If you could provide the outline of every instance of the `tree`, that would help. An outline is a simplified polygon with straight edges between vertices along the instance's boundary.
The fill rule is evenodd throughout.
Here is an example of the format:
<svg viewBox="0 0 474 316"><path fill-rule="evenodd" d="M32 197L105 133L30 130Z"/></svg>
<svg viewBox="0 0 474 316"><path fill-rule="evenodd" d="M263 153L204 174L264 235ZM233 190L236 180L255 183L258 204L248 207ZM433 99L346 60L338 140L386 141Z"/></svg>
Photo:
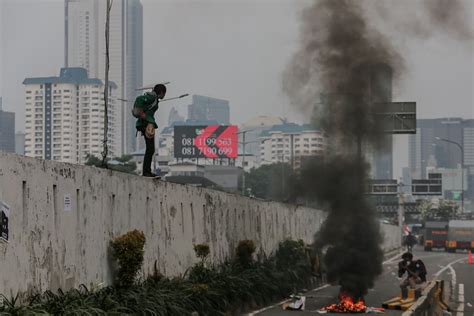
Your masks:
<svg viewBox="0 0 474 316"><path fill-rule="evenodd" d="M436 205L430 201L423 201L420 207L421 209L421 215L424 220L436 220L447 221L456 217L457 212L459 207L455 202L447 200L440 200L439 205Z"/></svg>
<svg viewBox="0 0 474 316"><path fill-rule="evenodd" d="M289 164L285 163L275 163L277 164L264 165L258 168L253 168L250 172L246 173L246 193L259 198L270 200L288 202L292 197L292 189L296 182L296 174Z"/></svg>
<svg viewBox="0 0 474 316"><path fill-rule="evenodd" d="M135 169L136 171L136 163L132 160L134 156L128 155L122 155L124 156L114 158L113 160L107 159L106 168L116 171L132 174L136 174ZM87 154L87 158L86 165L91 166L97 166L95 167L103 168L102 160L93 155Z"/></svg>

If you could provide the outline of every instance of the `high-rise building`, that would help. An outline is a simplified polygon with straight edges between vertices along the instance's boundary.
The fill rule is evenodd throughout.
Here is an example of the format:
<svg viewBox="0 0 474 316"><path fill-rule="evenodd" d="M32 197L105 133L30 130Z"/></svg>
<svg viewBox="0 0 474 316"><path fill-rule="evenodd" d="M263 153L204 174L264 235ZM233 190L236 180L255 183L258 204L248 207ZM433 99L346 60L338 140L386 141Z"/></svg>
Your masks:
<svg viewBox="0 0 474 316"><path fill-rule="evenodd" d="M367 63L361 65L354 70L354 74L358 79L357 83L351 85L346 87L340 87L338 91L329 91L321 94L321 103L326 104L331 108L346 107L350 106L354 108L360 104L368 106L375 111L379 109L382 114L384 105L392 102L392 82L393 70L389 65L381 63L371 64ZM331 145L336 147L339 152L344 151L354 153L360 149L365 153L365 158L370 162L371 168L371 177L375 179L393 179L393 137L391 134L383 135L383 141L376 147L364 142L363 138L361 143L355 142L351 145L347 140L345 135L336 133L336 135L332 135L333 140ZM351 138L361 131L354 129L351 133ZM320 114L315 112L312 116L316 117ZM343 147L339 144L344 141ZM364 127L358 126L359 129Z"/></svg>
<svg viewBox="0 0 474 316"><path fill-rule="evenodd" d="M178 122L184 122L185 120L185 118L179 114L179 113L175 107L172 107L169 113L168 120L168 126L172 126L174 124Z"/></svg>
<svg viewBox="0 0 474 316"><path fill-rule="evenodd" d="M100 157L103 147L104 121L105 114L104 105L104 86L102 80L89 78L85 69L81 68L62 68L59 77L26 78L23 83L25 87L25 155L41 159L54 160L73 163L84 163L88 154ZM108 108L108 134L109 156L117 155L118 149L116 133L117 114L112 93L116 86L111 82L109 94L110 96Z"/></svg>
<svg viewBox="0 0 474 316"><path fill-rule="evenodd" d="M2 98L0 98L0 151L5 151L15 153L15 113L11 112L7 112L2 110Z"/></svg>
<svg viewBox="0 0 474 316"><path fill-rule="evenodd" d="M464 120L460 118L440 118L436 119L421 119L417 120L417 133L409 136L409 165L413 178L428 178L427 169L434 168L457 169L463 164L467 172L466 178L468 182L469 191L465 193L466 197L474 198L474 119ZM456 142L462 146L464 153L464 161L462 161L462 153L459 147L453 144L443 141L436 140L437 137Z"/></svg>
<svg viewBox="0 0 474 316"><path fill-rule="evenodd" d="M365 98L368 102L375 103L379 103L382 107L384 103L392 102L392 84L393 70L388 64L375 64L362 66L360 73L366 89ZM372 165L372 176L376 179L393 179L393 135L386 135L383 142L384 144L383 148L380 148L373 150Z"/></svg>
<svg viewBox="0 0 474 316"><path fill-rule="evenodd" d="M140 0L113 0L110 15L110 47L109 51L110 63L109 79L117 85L116 99L132 100L140 93L135 90L142 85L143 75L143 12ZM81 67L86 69L90 77L105 80L105 44L106 0L65 0L65 67ZM135 120L130 113L131 104L124 101L117 101L120 119L118 134L119 140L118 154L135 151L137 147L135 128Z"/></svg>
<svg viewBox="0 0 474 316"><path fill-rule="evenodd" d="M316 129L311 125L300 125L292 123L287 123L280 125L275 125L269 130L263 131L260 137L261 143L261 157L260 161L262 165L282 162L291 164L294 169L300 169L306 157L322 156L326 147L326 143L322 132Z"/></svg>
<svg viewBox="0 0 474 316"><path fill-rule="evenodd" d="M193 95L193 103L190 105L188 105L188 120L203 121L216 121L220 124L224 125L228 125L230 121L230 112L229 101L210 97L207 96Z"/></svg>
<svg viewBox="0 0 474 316"><path fill-rule="evenodd" d="M24 155L25 151L24 149L25 147L25 133L19 132L18 131L15 135L15 153L16 153L20 155Z"/></svg>
<svg viewBox="0 0 474 316"><path fill-rule="evenodd" d="M260 164L261 152L260 143L259 139L262 132L269 130L276 125L281 125L286 123L286 119L278 117L266 116L257 116L246 122L239 127L239 155L245 155L245 162L250 161L254 158L256 161L256 165ZM244 142L245 144L245 154L244 151ZM237 165L239 161L237 158Z"/></svg>

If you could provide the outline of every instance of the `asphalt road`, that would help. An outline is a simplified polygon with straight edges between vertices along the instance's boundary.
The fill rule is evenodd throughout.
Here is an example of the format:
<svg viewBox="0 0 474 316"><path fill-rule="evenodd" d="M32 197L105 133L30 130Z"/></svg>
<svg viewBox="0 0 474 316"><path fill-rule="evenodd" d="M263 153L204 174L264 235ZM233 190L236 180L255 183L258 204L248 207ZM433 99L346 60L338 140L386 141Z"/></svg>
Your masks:
<svg viewBox="0 0 474 316"><path fill-rule="evenodd" d="M451 305L456 311L452 314L455 316L474 316L474 265L467 265L467 253L459 253L453 254L442 251L425 252L421 248L417 248L413 251L415 257L423 260L427 268L428 274L428 279L439 278L449 282L448 285L452 282L454 290L452 297ZM270 306L247 315L273 315L277 316L282 315L319 315L316 311L323 307L338 301L339 286L329 286L306 293L306 311L284 311L280 305ZM397 272L399 257L392 260L385 262L383 274L379 277L373 289L370 289L368 295L365 297L367 306L380 307L383 302L400 294L399 281L397 277ZM384 315L401 315L400 311L387 310Z"/></svg>

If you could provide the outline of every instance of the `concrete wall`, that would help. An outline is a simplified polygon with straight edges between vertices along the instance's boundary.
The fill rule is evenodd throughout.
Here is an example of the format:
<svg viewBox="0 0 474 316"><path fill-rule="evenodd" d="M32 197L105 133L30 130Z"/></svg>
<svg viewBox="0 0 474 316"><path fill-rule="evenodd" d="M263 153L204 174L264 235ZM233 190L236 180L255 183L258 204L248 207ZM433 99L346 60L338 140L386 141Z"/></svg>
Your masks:
<svg viewBox="0 0 474 316"><path fill-rule="evenodd" d="M55 289L75 287L82 283L87 284L111 281L108 246L112 238L135 228L144 231L146 236L144 273L152 272L155 260L160 271L168 275L181 274L196 261L192 247L194 243L209 243L214 260L221 260L230 255L239 240L252 239L267 254L274 250L280 240L289 237L310 243L324 218L323 212L317 210L278 203L260 201L220 192L148 179L95 168L33 159L0 152L0 200L10 206L10 235L8 244L0 241L0 293L10 294L18 291ZM384 226L385 237L393 235L392 230ZM394 240L390 237L385 247L391 248ZM70 207L65 206L65 196L71 199Z"/></svg>
<svg viewBox="0 0 474 316"><path fill-rule="evenodd" d="M382 246L382 247L386 253L387 252L398 249L401 247L401 229L397 226L385 224L381 224L381 228L382 232L384 238Z"/></svg>

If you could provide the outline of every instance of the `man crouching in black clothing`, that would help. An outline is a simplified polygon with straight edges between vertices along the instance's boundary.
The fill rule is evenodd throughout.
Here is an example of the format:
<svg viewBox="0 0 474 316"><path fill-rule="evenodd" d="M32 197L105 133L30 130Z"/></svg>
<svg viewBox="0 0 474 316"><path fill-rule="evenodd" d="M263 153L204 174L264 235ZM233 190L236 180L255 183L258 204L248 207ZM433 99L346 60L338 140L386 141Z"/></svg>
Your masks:
<svg viewBox="0 0 474 316"><path fill-rule="evenodd" d="M407 252L402 255L402 261L399 262L398 267L398 274L399 278L403 277L406 272L408 277L401 281L400 285L402 292L402 297L405 298L407 297L407 291L408 287L415 289L417 285L421 284L426 282L426 275L427 273L426 268L422 260L413 260L413 256L411 252Z"/></svg>

